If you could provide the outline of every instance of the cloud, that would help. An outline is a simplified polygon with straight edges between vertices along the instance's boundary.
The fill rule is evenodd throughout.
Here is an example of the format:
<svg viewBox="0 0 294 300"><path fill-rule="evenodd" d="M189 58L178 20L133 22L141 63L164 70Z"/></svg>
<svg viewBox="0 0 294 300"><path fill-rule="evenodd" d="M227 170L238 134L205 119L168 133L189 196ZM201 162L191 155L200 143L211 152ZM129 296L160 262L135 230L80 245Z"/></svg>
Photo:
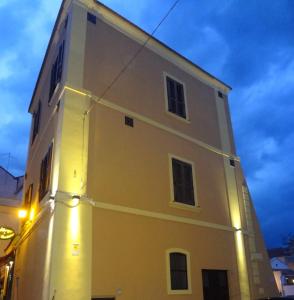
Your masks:
<svg viewBox="0 0 294 300"><path fill-rule="evenodd" d="M25 39L30 46L31 51L36 55L43 56L45 50L49 40L54 21L56 19L58 10L61 3L61 0L53 0L49 1L43 0L37 2L35 7L29 12L26 12L27 18L24 28L23 33Z"/></svg>
<svg viewBox="0 0 294 300"><path fill-rule="evenodd" d="M15 0L0 0L0 9L1 9L9 5L12 5Z"/></svg>
<svg viewBox="0 0 294 300"><path fill-rule="evenodd" d="M4 53L0 58L0 81L9 79L15 72L15 69L13 65L17 57L16 53L13 53L8 52Z"/></svg>
<svg viewBox="0 0 294 300"><path fill-rule="evenodd" d="M183 54L193 61L202 61L201 66L207 70L207 71L212 73L216 76L220 76L222 74L224 65L226 64L230 50L228 45L224 39L221 35L215 28L208 26L204 26L204 27L192 30L189 33L190 35L197 36L197 42L191 43L187 46L187 48L182 50Z"/></svg>

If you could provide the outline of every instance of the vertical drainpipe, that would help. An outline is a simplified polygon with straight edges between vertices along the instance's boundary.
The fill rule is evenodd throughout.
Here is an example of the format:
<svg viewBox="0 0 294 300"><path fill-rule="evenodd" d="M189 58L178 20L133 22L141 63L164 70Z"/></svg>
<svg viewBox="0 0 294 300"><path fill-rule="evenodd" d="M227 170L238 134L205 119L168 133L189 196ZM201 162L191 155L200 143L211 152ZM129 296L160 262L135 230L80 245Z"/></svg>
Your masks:
<svg viewBox="0 0 294 300"><path fill-rule="evenodd" d="M238 229L234 234L236 254L237 256L237 263L239 279L240 297L241 300L250 300L250 291L246 256L246 252L244 242L244 236L242 230L242 223L237 188L236 176L234 167L230 166L230 160L228 157L224 157L224 167L226 180L228 201L229 205L232 226ZM222 149L225 153L232 153L233 149L232 145L233 143L232 138L230 134L229 128L229 124L230 120L228 120L226 109L226 99L219 97L217 91L215 91L216 104L217 110L218 122L219 126Z"/></svg>

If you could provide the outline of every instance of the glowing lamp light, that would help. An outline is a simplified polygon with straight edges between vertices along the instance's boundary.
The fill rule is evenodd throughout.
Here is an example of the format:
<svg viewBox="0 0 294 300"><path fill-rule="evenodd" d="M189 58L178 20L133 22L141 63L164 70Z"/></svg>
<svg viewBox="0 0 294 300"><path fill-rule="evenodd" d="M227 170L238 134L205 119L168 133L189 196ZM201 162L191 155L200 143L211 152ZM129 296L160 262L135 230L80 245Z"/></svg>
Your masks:
<svg viewBox="0 0 294 300"><path fill-rule="evenodd" d="M25 219L26 218L28 213L27 210L23 209L20 209L18 212L18 217L21 219Z"/></svg>
<svg viewBox="0 0 294 300"><path fill-rule="evenodd" d="M14 230L10 228L4 227L0 227L0 240L7 240L13 238L15 234Z"/></svg>

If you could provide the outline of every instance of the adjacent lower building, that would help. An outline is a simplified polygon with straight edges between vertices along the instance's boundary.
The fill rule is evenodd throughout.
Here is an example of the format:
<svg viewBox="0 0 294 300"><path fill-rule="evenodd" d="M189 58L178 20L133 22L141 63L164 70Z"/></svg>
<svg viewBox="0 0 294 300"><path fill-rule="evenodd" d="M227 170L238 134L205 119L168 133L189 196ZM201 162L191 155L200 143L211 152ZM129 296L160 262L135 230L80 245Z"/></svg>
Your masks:
<svg viewBox="0 0 294 300"><path fill-rule="evenodd" d="M280 256L271 258L271 265L276 283L279 291L280 295L285 296L293 296L294 298L294 256L288 255L282 255Z"/></svg>
<svg viewBox="0 0 294 300"><path fill-rule="evenodd" d="M129 300L256 299L276 295L277 291L260 230L234 143L228 103L229 86L202 69L99 2L90 0L64 0L60 9L29 108L32 118L32 125L26 173L24 204L29 213L19 239L10 244L16 253L12 300L70 300L103 299Z"/></svg>
<svg viewBox="0 0 294 300"><path fill-rule="evenodd" d="M19 210L22 204L22 193L24 176L14 176L6 169L0 166L0 299L8 300L11 296L12 281L14 257L14 251L8 251L9 245L20 229L20 224L18 216Z"/></svg>

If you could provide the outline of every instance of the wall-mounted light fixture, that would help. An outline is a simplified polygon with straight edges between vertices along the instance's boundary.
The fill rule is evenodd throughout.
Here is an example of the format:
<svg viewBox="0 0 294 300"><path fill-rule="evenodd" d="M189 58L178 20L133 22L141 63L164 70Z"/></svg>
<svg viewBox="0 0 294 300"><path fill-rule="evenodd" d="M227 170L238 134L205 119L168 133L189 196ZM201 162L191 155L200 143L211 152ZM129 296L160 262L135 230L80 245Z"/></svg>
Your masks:
<svg viewBox="0 0 294 300"><path fill-rule="evenodd" d="M18 212L18 217L21 219L25 219L27 217L28 213L29 212L25 209L20 209Z"/></svg>
<svg viewBox="0 0 294 300"><path fill-rule="evenodd" d="M73 195L72 198L72 206L76 206L79 205L80 200L80 196L78 195Z"/></svg>

